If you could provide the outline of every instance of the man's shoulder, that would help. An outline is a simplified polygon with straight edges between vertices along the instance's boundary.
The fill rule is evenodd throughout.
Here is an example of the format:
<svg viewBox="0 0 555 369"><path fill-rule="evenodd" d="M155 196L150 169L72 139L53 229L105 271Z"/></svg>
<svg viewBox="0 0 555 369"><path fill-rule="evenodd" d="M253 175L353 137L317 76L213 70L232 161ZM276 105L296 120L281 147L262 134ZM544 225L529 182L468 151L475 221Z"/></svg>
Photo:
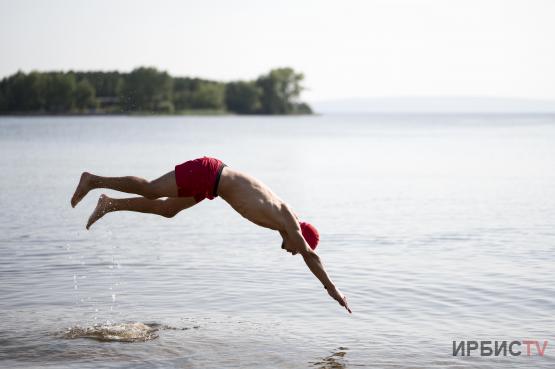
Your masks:
<svg viewBox="0 0 555 369"><path fill-rule="evenodd" d="M280 208L285 220L285 226L290 230L295 229L295 230L299 228L299 220L297 216L290 205L285 202L281 200L277 200L280 202Z"/></svg>

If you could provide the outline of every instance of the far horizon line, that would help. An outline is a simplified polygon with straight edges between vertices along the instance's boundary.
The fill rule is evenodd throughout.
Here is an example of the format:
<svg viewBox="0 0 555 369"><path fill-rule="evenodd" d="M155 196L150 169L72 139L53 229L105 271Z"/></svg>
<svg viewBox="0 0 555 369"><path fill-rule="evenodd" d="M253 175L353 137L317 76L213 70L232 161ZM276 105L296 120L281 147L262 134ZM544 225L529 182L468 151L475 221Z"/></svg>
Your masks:
<svg viewBox="0 0 555 369"><path fill-rule="evenodd" d="M343 98L322 100L306 99L317 113L363 113L384 114L393 113L414 114L421 113L458 114L469 113L481 114L485 113L500 114L526 113L550 114L555 113L555 100L535 98L487 96L473 95L443 95L409 96L403 96Z"/></svg>
<svg viewBox="0 0 555 369"><path fill-rule="evenodd" d="M458 99L495 100L495 99L502 100L516 100L525 101L544 102L555 103L555 98L529 97L519 96L497 95L463 94L430 94L420 95L416 94L410 95L405 94L399 95L385 95L363 96L337 97L328 97L324 98L306 99L312 102L324 103L329 102L356 101L383 100L394 100L409 99L413 100L422 99Z"/></svg>

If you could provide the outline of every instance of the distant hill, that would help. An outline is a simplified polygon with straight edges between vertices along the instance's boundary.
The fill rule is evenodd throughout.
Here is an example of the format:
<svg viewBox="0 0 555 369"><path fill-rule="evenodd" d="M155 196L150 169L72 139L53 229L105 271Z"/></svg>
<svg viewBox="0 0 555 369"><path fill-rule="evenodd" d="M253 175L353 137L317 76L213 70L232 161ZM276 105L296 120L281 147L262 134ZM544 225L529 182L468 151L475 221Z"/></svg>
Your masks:
<svg viewBox="0 0 555 369"><path fill-rule="evenodd" d="M383 98L359 98L316 101L311 104L315 112L324 114L345 113L499 113L503 114L520 113L555 113L555 100L540 100L513 98L471 97L385 97Z"/></svg>

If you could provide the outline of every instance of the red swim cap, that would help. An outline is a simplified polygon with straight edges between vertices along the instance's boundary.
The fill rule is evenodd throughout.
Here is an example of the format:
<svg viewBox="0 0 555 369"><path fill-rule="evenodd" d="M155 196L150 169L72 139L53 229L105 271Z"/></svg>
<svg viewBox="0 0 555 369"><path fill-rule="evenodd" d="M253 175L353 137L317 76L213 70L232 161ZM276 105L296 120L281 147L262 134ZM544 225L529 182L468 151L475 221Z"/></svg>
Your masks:
<svg viewBox="0 0 555 369"><path fill-rule="evenodd" d="M312 224L305 222L300 222L300 226L302 234L304 238L313 251L314 250L315 250L319 242L319 234L317 230Z"/></svg>

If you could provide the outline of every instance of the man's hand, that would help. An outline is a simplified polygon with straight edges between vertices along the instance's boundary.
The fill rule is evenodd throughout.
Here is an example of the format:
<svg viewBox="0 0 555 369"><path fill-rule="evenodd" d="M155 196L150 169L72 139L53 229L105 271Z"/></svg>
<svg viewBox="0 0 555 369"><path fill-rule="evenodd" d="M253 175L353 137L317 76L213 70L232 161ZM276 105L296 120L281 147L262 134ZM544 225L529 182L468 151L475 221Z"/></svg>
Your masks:
<svg viewBox="0 0 555 369"><path fill-rule="evenodd" d="M349 307L347 300L347 299L335 286L327 289L329 295L337 301L341 306L345 307L348 312L352 313L351 309Z"/></svg>

